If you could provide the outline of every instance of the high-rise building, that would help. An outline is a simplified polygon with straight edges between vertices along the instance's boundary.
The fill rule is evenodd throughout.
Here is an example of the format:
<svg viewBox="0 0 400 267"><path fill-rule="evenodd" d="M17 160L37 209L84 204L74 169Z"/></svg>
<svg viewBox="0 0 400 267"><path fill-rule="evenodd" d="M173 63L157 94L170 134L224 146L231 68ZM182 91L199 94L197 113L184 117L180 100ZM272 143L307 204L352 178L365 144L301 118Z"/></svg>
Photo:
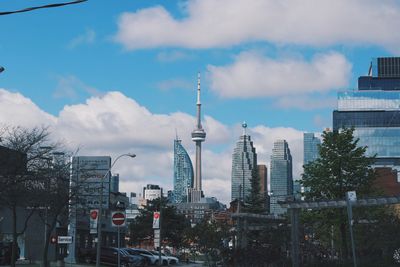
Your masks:
<svg viewBox="0 0 400 267"><path fill-rule="evenodd" d="M115 174L111 176L111 178L110 191L116 193L114 192L119 192L119 174Z"/></svg>
<svg viewBox="0 0 400 267"><path fill-rule="evenodd" d="M197 122L196 127L193 131L191 135L192 137L192 141L194 141L196 145L196 149L195 174L194 178L193 187L189 191L189 196L190 202L199 202L203 196L202 187L202 183L201 160L201 143L205 141L206 134L201 124L201 112L200 89L200 72L198 75L197 98Z"/></svg>
<svg viewBox="0 0 400 267"><path fill-rule="evenodd" d="M269 204L268 185L268 171L267 166L263 164L259 164L258 166L257 164L257 173L260 183L260 193L265 200L264 204L264 208L269 212Z"/></svg>
<svg viewBox="0 0 400 267"><path fill-rule="evenodd" d="M315 160L319 157L319 153L318 146L319 145L321 144L321 140L319 138L315 137L314 133L304 133L303 136L303 154L304 152L303 165L304 165Z"/></svg>
<svg viewBox="0 0 400 267"><path fill-rule="evenodd" d="M351 90L338 93L338 107L333 113L333 130L337 131L343 128L354 128L354 136L359 139L358 145L363 146L367 146L367 156L371 156L376 155L375 165L380 166L400 166L400 117L399 113L400 107L400 58L379 58L373 60L370 67L369 76L363 76L358 78L358 90Z"/></svg>
<svg viewBox="0 0 400 267"><path fill-rule="evenodd" d="M288 144L285 140L277 140L274 144L271 157L270 176L270 187L271 191L270 200L270 212L273 214L282 214L286 212L286 209L280 207L278 203L280 200L284 201L288 195L289 196L293 194L293 188L292 165L292 158Z"/></svg>
<svg viewBox="0 0 400 267"><path fill-rule="evenodd" d="M194 175L192 163L190 158L187 152L182 145L180 140L177 137L174 141L174 188L173 192L172 197L174 203L180 203L188 201L188 192L189 188L193 188L193 183Z"/></svg>
<svg viewBox="0 0 400 267"><path fill-rule="evenodd" d="M257 154L250 137L246 132L247 124L243 123L242 125L243 129L243 134L237 142L232 155L231 192L231 200L239 199L245 201L250 193L251 187L251 179L253 172L257 166Z"/></svg>

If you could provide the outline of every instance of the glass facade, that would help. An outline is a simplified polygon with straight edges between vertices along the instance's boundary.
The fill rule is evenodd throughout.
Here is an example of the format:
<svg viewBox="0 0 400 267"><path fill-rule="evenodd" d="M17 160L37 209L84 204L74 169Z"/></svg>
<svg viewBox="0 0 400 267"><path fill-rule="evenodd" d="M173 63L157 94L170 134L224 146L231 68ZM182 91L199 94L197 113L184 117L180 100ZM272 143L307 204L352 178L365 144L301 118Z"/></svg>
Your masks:
<svg viewBox="0 0 400 267"><path fill-rule="evenodd" d="M374 90L370 91L347 91L338 93L338 111L347 111L372 110L398 110L400 107L400 91L381 91Z"/></svg>
<svg viewBox="0 0 400 267"><path fill-rule="evenodd" d="M315 137L314 133L304 133L303 136L303 154L304 152L303 163L304 165L315 160L319 157L319 153L318 146L319 145L321 144L321 140L319 138Z"/></svg>
<svg viewBox="0 0 400 267"><path fill-rule="evenodd" d="M355 128L354 136L359 139L358 145L363 146L367 146L367 155L371 156L376 155L376 160L375 164L392 165L397 165L400 157L400 57L374 58L371 64L369 76L364 76L359 78L359 86L358 90L343 92L338 93L338 109L333 112L333 130L336 131L342 128Z"/></svg>
<svg viewBox="0 0 400 267"><path fill-rule="evenodd" d="M182 145L180 140L174 140L174 179L173 202L178 203L187 202L187 197L188 189L193 187L194 173L192 163L190 158L187 152Z"/></svg>
<svg viewBox="0 0 400 267"><path fill-rule="evenodd" d="M253 170L257 167L257 156L256 151L249 135L243 134L240 138L235 147L232 156L232 162L231 185L231 199L232 201L236 199L245 200L250 193L251 188L251 184L250 179L251 179Z"/></svg>
<svg viewBox="0 0 400 267"><path fill-rule="evenodd" d="M271 157L270 178L270 187L271 191L270 198L270 210L271 214L281 214L286 213L286 209L282 208L278 203L279 200L285 201L286 197L293 194L293 187L292 164L292 158L288 144L285 140L279 140L274 143L274 146Z"/></svg>

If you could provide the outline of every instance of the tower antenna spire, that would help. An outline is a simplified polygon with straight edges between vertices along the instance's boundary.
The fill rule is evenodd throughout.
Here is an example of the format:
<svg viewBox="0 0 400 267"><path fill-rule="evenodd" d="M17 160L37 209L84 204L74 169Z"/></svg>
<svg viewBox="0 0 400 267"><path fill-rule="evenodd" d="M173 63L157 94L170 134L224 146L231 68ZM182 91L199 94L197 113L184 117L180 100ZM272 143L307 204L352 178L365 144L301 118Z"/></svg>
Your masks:
<svg viewBox="0 0 400 267"><path fill-rule="evenodd" d="M197 87L197 100L196 104L197 108L197 120L196 127L193 131L191 135L192 137L192 141L194 141L196 145L196 162L195 167L196 165L195 174L193 188L190 189L190 202L199 203L203 195L202 188L202 184L201 161L201 143L205 141L206 134L201 124L201 108L200 93L201 89L200 84L200 72L198 72Z"/></svg>

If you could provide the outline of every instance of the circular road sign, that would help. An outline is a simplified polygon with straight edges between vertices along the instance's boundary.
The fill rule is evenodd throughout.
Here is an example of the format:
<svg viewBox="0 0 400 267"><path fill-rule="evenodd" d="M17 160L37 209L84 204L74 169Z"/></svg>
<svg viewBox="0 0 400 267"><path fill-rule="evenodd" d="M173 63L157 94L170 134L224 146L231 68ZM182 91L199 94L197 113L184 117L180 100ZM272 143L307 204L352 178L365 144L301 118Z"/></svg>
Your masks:
<svg viewBox="0 0 400 267"><path fill-rule="evenodd" d="M91 219L96 220L98 215L98 210L92 210L91 209L90 214Z"/></svg>
<svg viewBox="0 0 400 267"><path fill-rule="evenodd" d="M118 226L120 226L124 224L125 222L125 214L122 212L115 212L112 216L112 221L113 225Z"/></svg>
<svg viewBox="0 0 400 267"><path fill-rule="evenodd" d="M154 219L159 219L160 215L160 213L158 212L154 212Z"/></svg>

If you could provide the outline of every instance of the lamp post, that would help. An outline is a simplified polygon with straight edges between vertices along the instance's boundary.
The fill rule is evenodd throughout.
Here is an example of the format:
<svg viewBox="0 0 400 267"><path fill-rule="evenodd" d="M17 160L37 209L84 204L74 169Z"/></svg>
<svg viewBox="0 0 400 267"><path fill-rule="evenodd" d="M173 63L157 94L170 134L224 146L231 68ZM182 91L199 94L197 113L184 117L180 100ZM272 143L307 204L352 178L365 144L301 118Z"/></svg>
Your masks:
<svg viewBox="0 0 400 267"><path fill-rule="evenodd" d="M115 164L121 157L127 156L133 158L137 156L134 154L128 153L126 154L122 154L117 157L111 165L110 167L101 179L100 198L99 214L98 221L98 234L97 243L96 262L96 267L100 267L100 263L101 245L101 239L102 221L101 223L102 216L103 196L103 184L104 180L108 175Z"/></svg>

